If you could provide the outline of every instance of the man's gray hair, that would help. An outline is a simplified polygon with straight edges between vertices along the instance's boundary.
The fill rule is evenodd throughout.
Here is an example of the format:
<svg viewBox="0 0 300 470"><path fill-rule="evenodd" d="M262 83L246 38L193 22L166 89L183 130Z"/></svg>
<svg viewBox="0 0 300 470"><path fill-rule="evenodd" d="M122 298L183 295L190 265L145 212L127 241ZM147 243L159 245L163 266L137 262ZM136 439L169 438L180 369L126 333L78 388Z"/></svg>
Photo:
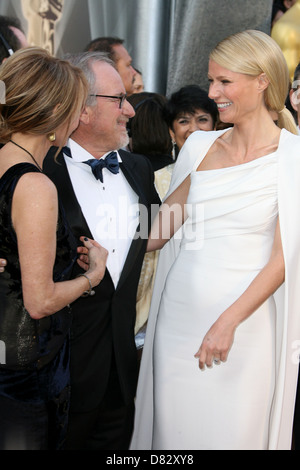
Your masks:
<svg viewBox="0 0 300 470"><path fill-rule="evenodd" d="M115 63L109 58L107 53L103 52L91 51L93 52L87 52L72 54L66 54L63 59L66 60L76 67L80 68L83 72L88 82L89 86L89 95L92 94L99 93L99 90L95 90L95 86L96 80L92 66L95 62L102 62L106 63L110 65L116 69ZM96 98L92 96L88 96L86 103L87 106L93 106L96 102Z"/></svg>

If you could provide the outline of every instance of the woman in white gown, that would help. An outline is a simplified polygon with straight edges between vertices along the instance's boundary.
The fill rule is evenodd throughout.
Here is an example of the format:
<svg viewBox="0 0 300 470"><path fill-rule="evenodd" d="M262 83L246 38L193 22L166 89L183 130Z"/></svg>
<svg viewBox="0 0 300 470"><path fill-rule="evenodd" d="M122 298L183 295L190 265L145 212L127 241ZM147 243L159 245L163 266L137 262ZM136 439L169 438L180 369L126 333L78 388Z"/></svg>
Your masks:
<svg viewBox="0 0 300 470"><path fill-rule="evenodd" d="M131 449L268 449L290 448L294 398L297 381L298 365L293 349L300 336L299 314L300 300L295 287L300 280L299 244L300 231L299 222L290 220L297 214L297 197L300 178L300 143L293 117L284 107L289 85L288 71L281 50L270 37L258 31L244 31L224 40L211 52L209 66L210 96L217 103L222 121L234 124L233 128L215 132L196 132L187 140L175 169L169 194L151 231L149 249L159 249L175 233L173 238L162 251L142 361L137 397L136 424ZM173 266L169 256L171 241L178 245L172 248L176 256ZM184 223L181 247L176 240L179 227ZM171 266L164 285L162 279L166 266ZM278 113L278 127L273 121L270 111ZM164 286L157 321L155 312ZM153 360L153 400L152 395L152 356Z"/></svg>

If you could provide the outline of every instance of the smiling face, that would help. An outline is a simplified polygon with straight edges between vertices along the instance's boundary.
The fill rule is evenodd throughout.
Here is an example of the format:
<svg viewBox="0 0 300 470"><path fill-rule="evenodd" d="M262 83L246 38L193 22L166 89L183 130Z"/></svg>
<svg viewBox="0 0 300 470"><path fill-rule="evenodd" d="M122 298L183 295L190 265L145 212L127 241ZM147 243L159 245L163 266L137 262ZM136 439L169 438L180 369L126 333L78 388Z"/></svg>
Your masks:
<svg viewBox="0 0 300 470"><path fill-rule="evenodd" d="M74 132L73 139L93 154L95 152L100 155L112 150L117 150L128 145L127 121L136 114L129 102L125 99L121 108L119 99L104 97L95 97L94 105L86 106L81 115L79 128ZM113 66L107 63L98 61L92 64L95 78L94 93L101 95L119 96L125 93L124 85L120 76Z"/></svg>
<svg viewBox="0 0 300 470"><path fill-rule="evenodd" d="M203 110L199 109L192 114L190 113L181 113L173 122L170 131L171 138L175 141L179 150L180 150L187 138L194 132L198 130L211 131L214 127L213 123L213 119L211 115Z"/></svg>
<svg viewBox="0 0 300 470"><path fill-rule="evenodd" d="M257 112L264 103L263 94L267 84L263 82L263 76L254 77L244 74L233 72L219 65L210 59L208 76L210 84L209 91L209 97L214 100L217 105L221 121L227 123L238 123L242 121Z"/></svg>

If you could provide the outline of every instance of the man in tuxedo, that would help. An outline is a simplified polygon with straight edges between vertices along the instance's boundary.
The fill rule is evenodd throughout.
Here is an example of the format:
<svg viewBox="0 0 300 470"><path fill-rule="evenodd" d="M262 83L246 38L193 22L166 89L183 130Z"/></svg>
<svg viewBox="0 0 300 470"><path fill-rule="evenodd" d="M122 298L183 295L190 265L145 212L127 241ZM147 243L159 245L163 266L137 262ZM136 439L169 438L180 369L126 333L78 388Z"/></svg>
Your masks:
<svg viewBox="0 0 300 470"><path fill-rule="evenodd" d="M71 229L77 238L84 233L101 243L109 252L105 277L92 295L78 299L72 306L73 320L71 335L71 403L69 428L66 449L108 450L128 449L133 427L134 405L137 377L137 355L134 338L136 293L150 226L151 207L158 209L160 201L154 188L152 168L144 157L119 150L128 144L127 125L128 119L134 115L134 110L126 100L125 89L121 78L112 61L100 52L88 52L67 59L83 70L88 79L90 87L89 97L81 115L79 126L55 161L53 157L54 149L45 158L44 171L55 183ZM81 269L77 265L73 275L78 275ZM99 166L107 156L106 163Z"/></svg>

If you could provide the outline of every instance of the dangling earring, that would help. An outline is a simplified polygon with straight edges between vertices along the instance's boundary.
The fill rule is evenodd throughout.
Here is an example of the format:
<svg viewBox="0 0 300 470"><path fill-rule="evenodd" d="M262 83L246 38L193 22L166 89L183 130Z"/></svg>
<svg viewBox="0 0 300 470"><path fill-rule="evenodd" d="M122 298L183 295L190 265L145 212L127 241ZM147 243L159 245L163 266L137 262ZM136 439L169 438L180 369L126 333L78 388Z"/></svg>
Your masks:
<svg viewBox="0 0 300 470"><path fill-rule="evenodd" d="M48 138L50 142L54 142L56 140L56 136L55 132L54 132L50 134L49 133Z"/></svg>
<svg viewBox="0 0 300 470"><path fill-rule="evenodd" d="M171 154L172 152L172 157L175 162L176 158L176 143L173 139L172 142L172 150Z"/></svg>

